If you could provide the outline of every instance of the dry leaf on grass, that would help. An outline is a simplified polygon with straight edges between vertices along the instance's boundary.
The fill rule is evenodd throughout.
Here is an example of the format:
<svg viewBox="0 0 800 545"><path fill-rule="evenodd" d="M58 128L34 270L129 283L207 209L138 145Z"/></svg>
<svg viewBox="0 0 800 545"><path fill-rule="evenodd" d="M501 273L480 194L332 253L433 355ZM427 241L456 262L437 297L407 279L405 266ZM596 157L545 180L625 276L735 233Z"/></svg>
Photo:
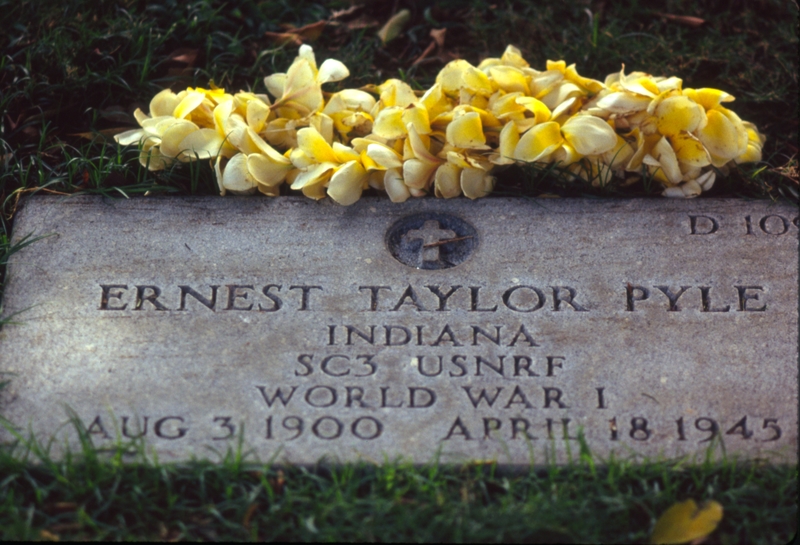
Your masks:
<svg viewBox="0 0 800 545"><path fill-rule="evenodd" d="M702 26L706 21L703 19L696 17L670 14L662 13L657 13L657 15L670 21L673 21L690 27L695 28Z"/></svg>
<svg viewBox="0 0 800 545"><path fill-rule="evenodd" d="M400 35L404 26L407 24L410 19L410 11L406 9L403 9L391 17L378 32L378 36L381 40L383 44L385 44Z"/></svg>
<svg viewBox="0 0 800 545"><path fill-rule="evenodd" d="M278 45L293 44L299 46L307 42L312 42L318 39L327 23L327 21L322 20L315 23L296 28L289 29L285 32L280 33L270 32L264 32L264 36L273 41Z"/></svg>
<svg viewBox="0 0 800 545"><path fill-rule="evenodd" d="M189 48L178 48L168 55L166 61L173 61L184 64L189 66L193 66L195 62L198 55L198 50Z"/></svg>

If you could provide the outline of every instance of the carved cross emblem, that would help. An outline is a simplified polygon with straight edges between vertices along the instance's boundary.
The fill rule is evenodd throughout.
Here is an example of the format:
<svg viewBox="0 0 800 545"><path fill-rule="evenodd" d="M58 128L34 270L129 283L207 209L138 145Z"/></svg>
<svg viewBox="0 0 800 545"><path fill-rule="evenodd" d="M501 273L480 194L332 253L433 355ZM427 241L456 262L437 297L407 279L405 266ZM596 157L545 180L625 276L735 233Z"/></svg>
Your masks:
<svg viewBox="0 0 800 545"><path fill-rule="evenodd" d="M475 228L463 220L453 215L439 212L428 212L399 218L387 231L386 242L389 250L394 258L408 266L420 269L434 270L450 268L466 260L476 246L477 242Z"/></svg>
<svg viewBox="0 0 800 545"><path fill-rule="evenodd" d="M439 247L443 244L448 242L456 237L456 233L449 229L441 229L440 223L436 220L427 220L421 229L414 229L407 232L405 238L410 241L422 239L421 254L421 262L435 262L439 261L440 255Z"/></svg>

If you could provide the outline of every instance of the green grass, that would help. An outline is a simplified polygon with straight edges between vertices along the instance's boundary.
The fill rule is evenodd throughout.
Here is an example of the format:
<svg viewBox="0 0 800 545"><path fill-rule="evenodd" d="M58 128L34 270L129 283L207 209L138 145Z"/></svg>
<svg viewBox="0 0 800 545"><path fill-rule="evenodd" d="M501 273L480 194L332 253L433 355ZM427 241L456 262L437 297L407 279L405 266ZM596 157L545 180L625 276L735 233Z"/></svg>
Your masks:
<svg viewBox="0 0 800 545"><path fill-rule="evenodd" d="M647 461L595 460L584 445L583 454L571 464L510 474L493 464L455 466L432 463L420 466L393 460L380 466L356 463L340 466L296 467L253 463L240 451L228 452L217 464L205 461L162 465L145 459L141 444L120 444L110 450L98 451L83 432L81 451L54 461L43 445L23 439L0 450L0 539L125 540L137 539L225 541L229 540L330 541L509 542L548 543L558 542L645 543L656 519L673 503L691 498L699 502L712 499L723 505L725 517L706 543L787 543L797 531L797 468L749 463L673 460ZM135 453L140 463L121 463Z"/></svg>
<svg viewBox="0 0 800 545"><path fill-rule="evenodd" d="M583 460L569 466L504 476L493 465L415 467L406 463L310 468L256 466L234 455L219 464L199 462L176 465L122 464L119 455L97 452L86 442L82 452L55 462L42 449L24 441L0 448L0 539L118 539L376 541L645 542L656 517L675 501L715 499L723 505L726 516L708 543L784 543L797 532L797 468L727 462L691 464L682 460L642 462ZM116 129L135 125L131 113L164 87L208 86L210 80L229 89L264 91L263 76L288 69L297 47L276 45L263 34L328 19L353 5L347 0L319 3L294 0L242 1L54 1L0 0L0 290L5 262L31 238L10 244L13 215L20 195L38 191L132 197L149 193L216 195L214 175L207 163L180 165L157 173L140 167L136 149L118 147L109 136ZM599 79L621 68L682 77L686 86L722 88L738 98L731 107L744 119L754 122L767 137L763 162L738 168L719 178L709 196L798 199L797 6L787 1L666 0L655 9L647 2L525 2L370 0L326 28L314 46L318 60L336 57L349 67L352 75L339 86L356 87L398 76L420 89L429 86L446 61L459 56L475 63L488 56L499 56L509 42L520 48L533 67L543 68L547 59L566 59L584 75ZM569 180L557 168L531 166L503 171L496 194L580 196L619 198L658 195L657 185L646 179L629 187L596 188ZM395 9L409 8L412 18L401 37L382 47L374 33ZM444 52L413 65L430 43L429 30L447 28ZM702 18L706 23L696 29L661 17L657 12Z"/></svg>

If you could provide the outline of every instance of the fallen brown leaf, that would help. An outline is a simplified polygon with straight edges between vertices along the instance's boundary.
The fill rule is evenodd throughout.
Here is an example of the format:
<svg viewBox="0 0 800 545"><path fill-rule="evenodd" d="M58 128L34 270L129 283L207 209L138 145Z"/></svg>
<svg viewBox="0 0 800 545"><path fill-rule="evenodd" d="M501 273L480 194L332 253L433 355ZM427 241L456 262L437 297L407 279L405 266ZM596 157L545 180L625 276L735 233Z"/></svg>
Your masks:
<svg viewBox="0 0 800 545"><path fill-rule="evenodd" d="M264 36L272 41L277 45L284 45L291 44L299 46L303 43L299 36L295 34L291 33L276 33L268 31L264 32Z"/></svg>
<svg viewBox="0 0 800 545"><path fill-rule="evenodd" d="M48 541L51 541L56 542L60 541L60 536L59 536L48 531L43 529L42 531L41 529L39 534L41 539Z"/></svg>
<svg viewBox="0 0 800 545"><path fill-rule="evenodd" d="M281 33L265 32L264 35L278 44L282 45L291 43L299 46L306 42L312 42L318 39L327 23L327 21L322 20L315 23L296 28L291 28L286 31Z"/></svg>
<svg viewBox="0 0 800 545"><path fill-rule="evenodd" d="M368 16L363 15L353 20L342 24L348 30L358 30L378 26L380 23L377 21L368 17Z"/></svg>
<svg viewBox="0 0 800 545"><path fill-rule="evenodd" d="M167 60L169 61L173 61L191 66L193 65L198 55L198 50L189 48L178 48L168 55Z"/></svg>
<svg viewBox="0 0 800 545"><path fill-rule="evenodd" d="M349 16L359 10L362 6L358 5L354 5L345 9L332 11L330 18L330 20L334 20Z"/></svg>
<svg viewBox="0 0 800 545"><path fill-rule="evenodd" d="M259 505L258 503L252 503L248 508L243 519L242 524L246 530L250 530L250 522Z"/></svg>
<svg viewBox="0 0 800 545"><path fill-rule="evenodd" d="M132 127L119 127L111 128L88 132L76 133L69 134L69 136L76 136L100 143L106 141L112 140L115 135L132 129Z"/></svg>
<svg viewBox="0 0 800 545"><path fill-rule="evenodd" d="M441 29L432 29L430 32L430 36L436 43L441 49L442 47L443 49L447 30L445 27Z"/></svg>
<svg viewBox="0 0 800 545"><path fill-rule="evenodd" d="M700 27L707 22L705 20L697 17L670 14L662 13L657 13L657 15L670 21L672 21L694 28Z"/></svg>

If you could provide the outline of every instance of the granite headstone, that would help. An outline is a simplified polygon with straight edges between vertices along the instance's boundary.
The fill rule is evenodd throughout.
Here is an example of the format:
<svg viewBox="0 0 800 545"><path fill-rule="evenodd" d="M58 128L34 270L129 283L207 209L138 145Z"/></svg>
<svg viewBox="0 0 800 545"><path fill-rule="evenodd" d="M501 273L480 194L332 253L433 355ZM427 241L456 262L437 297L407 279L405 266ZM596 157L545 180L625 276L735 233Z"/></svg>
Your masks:
<svg viewBox="0 0 800 545"><path fill-rule="evenodd" d="M581 437L597 457L705 455L706 451L792 463L797 460L798 356L798 209L792 205L717 199L611 201L489 198L477 201L420 199L397 205L382 199L364 199L349 207L295 198L149 198L129 199L30 197L17 215L13 236L50 235L15 254L9 266L3 313L21 323L0 330L0 370L10 382L0 393L0 413L21 432L45 440L55 436L54 453L76 447L77 435L68 414L77 416L96 445L138 440L164 460L215 457L240 441L253 458L303 464L330 461L405 459L413 462L491 460L510 465L564 461L578 452Z"/></svg>

